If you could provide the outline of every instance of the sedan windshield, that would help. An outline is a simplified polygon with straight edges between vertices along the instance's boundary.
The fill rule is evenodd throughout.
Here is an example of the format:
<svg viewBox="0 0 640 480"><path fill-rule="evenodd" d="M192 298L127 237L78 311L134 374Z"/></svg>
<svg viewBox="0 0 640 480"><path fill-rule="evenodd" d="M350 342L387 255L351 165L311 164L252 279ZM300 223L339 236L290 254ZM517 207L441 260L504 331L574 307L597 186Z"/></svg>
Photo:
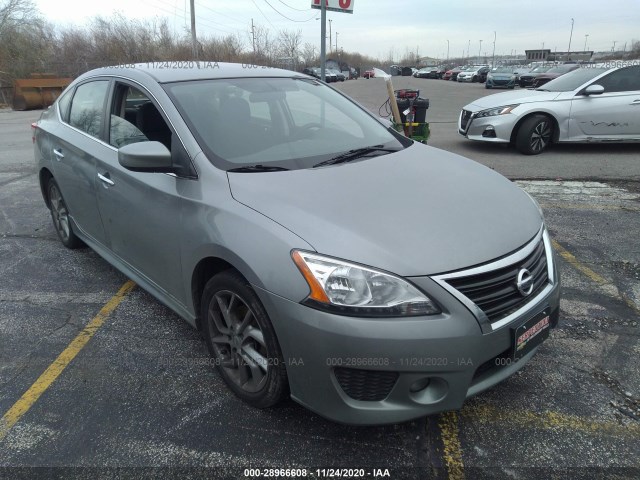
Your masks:
<svg viewBox="0 0 640 480"><path fill-rule="evenodd" d="M261 166L250 171L265 171L263 167L281 167L287 169L309 168L343 153L378 145L377 156L401 149L412 142L401 143L401 137L393 133L355 104L331 88L318 81L306 78L233 78L228 79L204 80L166 84L165 89L171 97L208 158L218 167L227 170L248 166Z"/></svg>
<svg viewBox="0 0 640 480"><path fill-rule="evenodd" d="M572 91L578 88L587 82L607 71L607 68L580 68L561 76L543 85L539 90L552 91L557 92Z"/></svg>
<svg viewBox="0 0 640 480"><path fill-rule="evenodd" d="M508 67L498 67L491 70L491 73L506 74L513 74L513 69Z"/></svg>
<svg viewBox="0 0 640 480"><path fill-rule="evenodd" d="M540 66L536 67L528 73L543 73L548 71L553 67L545 66Z"/></svg>

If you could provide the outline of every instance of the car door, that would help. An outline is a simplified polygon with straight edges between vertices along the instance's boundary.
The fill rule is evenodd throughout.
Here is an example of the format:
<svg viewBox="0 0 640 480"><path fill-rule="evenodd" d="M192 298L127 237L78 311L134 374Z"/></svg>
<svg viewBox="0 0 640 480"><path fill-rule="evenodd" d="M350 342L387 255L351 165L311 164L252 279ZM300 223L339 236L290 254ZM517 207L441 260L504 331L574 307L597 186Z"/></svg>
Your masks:
<svg viewBox="0 0 640 480"><path fill-rule="evenodd" d="M640 139L640 66L632 66L619 69L593 82L592 85L600 85L604 87L604 93L597 95L585 95L582 91L577 94L572 101L571 112L571 127L572 137L581 138L586 137L620 139Z"/></svg>
<svg viewBox="0 0 640 480"><path fill-rule="evenodd" d="M98 208L96 196L96 159L111 150L103 140L104 136L103 122L110 80L99 78L80 83L71 94L70 104L61 101L62 109L60 116L61 122L54 123L50 131L54 174L72 219L86 237L101 244L106 244L105 234Z"/></svg>
<svg viewBox="0 0 640 480"><path fill-rule="evenodd" d="M108 123L108 139L111 149L98 159L97 172L99 184L97 194L99 210L104 222L111 250L122 261L150 284L152 288L158 290L185 305L185 293L182 278L180 251L181 211L182 199L178 192L182 182L192 181L173 174L142 172L135 172L122 167L118 160L118 148L133 142L159 141L172 150L179 162L189 161L181 143L174 136L165 119L146 92L127 83L115 81Z"/></svg>

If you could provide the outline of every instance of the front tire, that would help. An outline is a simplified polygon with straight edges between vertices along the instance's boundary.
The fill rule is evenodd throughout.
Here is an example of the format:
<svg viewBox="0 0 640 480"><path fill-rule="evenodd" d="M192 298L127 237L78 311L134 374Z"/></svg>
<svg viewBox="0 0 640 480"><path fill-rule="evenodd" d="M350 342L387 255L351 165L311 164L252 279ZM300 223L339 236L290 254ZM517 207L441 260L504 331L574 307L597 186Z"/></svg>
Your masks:
<svg viewBox="0 0 640 480"><path fill-rule="evenodd" d="M212 277L205 286L201 302L201 314L203 334L210 353L215 360L216 367L225 382L234 393L245 402L257 408L268 408L280 402L288 393L288 384L285 364L274 329L264 308L257 295L246 280L236 271L228 270Z"/></svg>
<svg viewBox="0 0 640 480"><path fill-rule="evenodd" d="M533 115L525 120L520 126L517 132L515 142L516 148L522 153L526 155L536 155L542 153L548 146L551 142L553 134L553 124L551 119L544 115Z"/></svg>
<svg viewBox="0 0 640 480"><path fill-rule="evenodd" d="M68 209L56 181L51 177L48 181L46 186L47 198L53 223L58 237L63 245L70 249L76 249L85 246L81 239L74 233Z"/></svg>

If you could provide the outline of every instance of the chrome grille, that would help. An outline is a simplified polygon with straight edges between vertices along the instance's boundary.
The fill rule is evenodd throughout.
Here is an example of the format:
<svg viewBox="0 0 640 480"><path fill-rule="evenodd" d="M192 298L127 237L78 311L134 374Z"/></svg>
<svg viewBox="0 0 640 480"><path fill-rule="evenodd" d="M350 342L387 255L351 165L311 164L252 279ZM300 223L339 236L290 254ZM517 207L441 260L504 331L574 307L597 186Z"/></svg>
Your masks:
<svg viewBox="0 0 640 480"><path fill-rule="evenodd" d="M523 259L508 266L501 268L468 276L463 276L448 278L445 281L472 302L485 313L491 323L501 320L522 307L535 297L549 282L546 251L544 242L541 238L533 250ZM533 277L533 289L529 295L523 296L519 291L517 285L517 277L521 269L527 269Z"/></svg>
<svg viewBox="0 0 640 480"><path fill-rule="evenodd" d="M461 122L461 129L466 130L469 120L471 117L472 113L473 112L462 109Z"/></svg>

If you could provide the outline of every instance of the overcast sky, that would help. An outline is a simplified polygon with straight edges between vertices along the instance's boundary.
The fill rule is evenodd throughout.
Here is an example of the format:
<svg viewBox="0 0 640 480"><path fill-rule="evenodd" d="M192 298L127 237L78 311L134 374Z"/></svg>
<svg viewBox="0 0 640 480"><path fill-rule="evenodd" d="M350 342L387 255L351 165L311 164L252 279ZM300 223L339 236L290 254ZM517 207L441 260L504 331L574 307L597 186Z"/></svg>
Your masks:
<svg viewBox="0 0 640 480"><path fill-rule="evenodd" d="M408 51L418 51L421 56L445 58L449 39L449 57L466 55L470 40L470 56L477 56L482 39L482 54L492 55L495 30L496 34L496 54L510 54L512 50L523 53L525 49L543 48L564 51L568 49L572 17L575 21L571 45L571 50L583 50L586 41L587 49L596 51L611 50L616 40L616 50L630 47L632 39L640 40L640 0L609 0L598 2L587 0L536 0L525 2L514 0L354 0L354 14L328 12L328 18L332 20L332 44L336 45L336 31L338 47L386 59L392 48L396 61ZM275 32L280 29L301 30L304 42L311 42L319 46L320 28L319 11L310 9L311 0L196 0L197 32L203 35L241 33L249 49L251 20ZM115 10L131 18L165 17L178 34L189 24L188 0L109 0L100 4L82 0L35 0L41 11L50 20L63 25L74 24L82 25L95 15L110 16Z"/></svg>

